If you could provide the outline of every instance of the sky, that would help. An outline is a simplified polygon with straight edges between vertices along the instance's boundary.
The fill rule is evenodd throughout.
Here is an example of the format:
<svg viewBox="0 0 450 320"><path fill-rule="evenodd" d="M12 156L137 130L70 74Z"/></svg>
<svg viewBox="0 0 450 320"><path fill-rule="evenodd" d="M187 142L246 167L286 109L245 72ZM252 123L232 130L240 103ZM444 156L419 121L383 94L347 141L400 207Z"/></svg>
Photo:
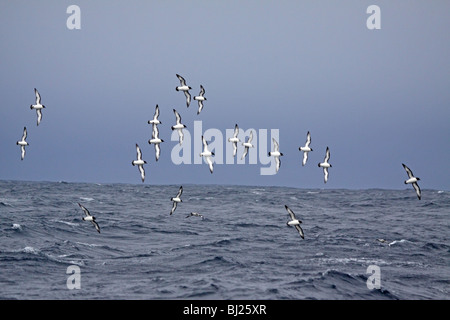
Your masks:
<svg viewBox="0 0 450 320"><path fill-rule="evenodd" d="M72 1L0 1L0 94L0 180L55 181L101 183L164 184L210 184L363 189L370 188L403 189L407 175L401 164L405 163L420 179L421 189L449 190L450 130L450 43L448 23L449 1L442 0L354 1L233 1ZM233 130L236 123L244 131L255 129L255 147L252 151L252 162L239 163L231 157L227 133ZM176 74L183 75L195 96L203 84L207 100L201 113L197 116L197 101L192 101L188 109L183 93L175 90L179 83ZM161 158L156 162L154 146L147 144L153 131L147 121L152 119L157 103L160 109ZM262 168L270 166L266 152L273 148L272 137L276 137L282 153L280 170L275 174L262 174ZM202 134L208 137L217 157L213 175L199 156ZM181 156L176 133L172 134L171 126L175 124L174 108L179 112L190 139L184 141ZM140 145L146 165L146 180L141 182L138 169L130 164L136 157L135 143ZM45 108L40 126L36 125L36 111L29 108L35 101L34 88L39 90ZM317 164L323 161L326 147L330 147L331 157L328 183L324 183L322 170ZM312 138L311 151L306 166L301 166L302 154L298 148L304 144L309 130ZM16 145L26 125L28 131L26 159L20 161L20 147ZM380 29L370 29L367 21L379 24ZM371 5L379 6L378 14L368 9ZM67 8L78 5L79 14ZM244 150L239 146L237 159ZM176 164L183 156L186 162Z"/></svg>

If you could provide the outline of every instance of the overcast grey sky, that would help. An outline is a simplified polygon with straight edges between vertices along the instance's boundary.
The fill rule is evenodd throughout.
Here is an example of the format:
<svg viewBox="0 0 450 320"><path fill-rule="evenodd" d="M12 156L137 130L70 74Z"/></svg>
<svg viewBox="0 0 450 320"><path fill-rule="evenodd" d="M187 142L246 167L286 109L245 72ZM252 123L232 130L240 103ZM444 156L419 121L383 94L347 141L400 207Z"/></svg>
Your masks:
<svg viewBox="0 0 450 320"><path fill-rule="evenodd" d="M1 94L0 123L0 179L110 183L141 183L138 169L130 164L136 158L135 143L141 146L146 165L146 184L178 184L199 183L291 186L305 188L405 188L406 173L401 164L407 164L419 178L422 189L449 190L450 89L450 48L448 20L450 1L440 1L255 1L0 1L0 90ZM171 140L171 126L175 124L174 108L179 111L194 140L194 121L201 121L202 130L216 129L223 133L224 153L227 143L225 133L237 123L243 129L268 130L266 141L258 140L258 147L272 148L270 129L278 129L280 150L284 154L280 171L275 175L260 175L261 164L216 164L212 175L205 164L174 164L171 155L178 142ZM187 109L183 93L174 91L179 84L176 73L185 77L193 95L197 95L201 84L205 87L207 100L199 116L195 100ZM152 118L156 103L161 108L161 158L156 163L154 147L148 144L152 131L147 121ZM380 7L381 29L369 30L365 22L372 14L365 12L371 4ZM39 90L45 107L41 124L36 127L36 112L29 107L34 101L34 87ZM65 12L71 4L80 7L80 29L68 30L67 20L72 14ZM307 131L311 132L313 149L305 167L301 166L302 154L297 147L304 145ZM331 152L329 181L324 185L322 169L316 165L323 160L327 145ZM25 159L20 161L20 147L15 144L21 137L24 125L28 128L28 145ZM192 163L198 155L192 146Z"/></svg>

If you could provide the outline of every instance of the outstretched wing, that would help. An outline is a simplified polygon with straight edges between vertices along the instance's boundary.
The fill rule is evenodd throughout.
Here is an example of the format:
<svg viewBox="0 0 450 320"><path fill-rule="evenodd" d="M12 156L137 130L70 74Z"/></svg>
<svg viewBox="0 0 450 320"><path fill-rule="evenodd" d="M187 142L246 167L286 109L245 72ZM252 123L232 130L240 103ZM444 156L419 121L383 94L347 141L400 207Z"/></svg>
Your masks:
<svg viewBox="0 0 450 320"><path fill-rule="evenodd" d="M176 117L176 121L178 125L179 124L181 123L181 117L179 113L174 109L173 110L173 111Z"/></svg>
<svg viewBox="0 0 450 320"><path fill-rule="evenodd" d="M91 221L95 228L98 232L99 234L100 232L100 228L98 224L95 220L91 220Z"/></svg>
<svg viewBox="0 0 450 320"><path fill-rule="evenodd" d="M185 92L184 90L184 93L186 97L186 102L188 108L189 106L191 101L191 97L190 93L186 90Z"/></svg>
<svg viewBox="0 0 450 320"><path fill-rule="evenodd" d="M286 205L285 206L285 207L291 219L294 220L296 219L294 212Z"/></svg>
<svg viewBox="0 0 450 320"><path fill-rule="evenodd" d="M274 146L274 151L279 151L279 145L277 141L276 142L275 138L272 138Z"/></svg>
<svg viewBox="0 0 450 320"><path fill-rule="evenodd" d="M176 198L180 198L182 194L183 190L183 188L184 187L180 186L179 190L176 196Z"/></svg>
<svg viewBox="0 0 450 320"><path fill-rule="evenodd" d="M295 225L295 227L299 233L302 239L304 239L304 233L301 227L299 226L301 225Z"/></svg>
<svg viewBox="0 0 450 320"><path fill-rule="evenodd" d="M35 88L34 89L36 98L36 102L37 106L39 103L40 105L41 97L37 89Z"/></svg>
<svg viewBox="0 0 450 320"><path fill-rule="evenodd" d="M139 165L138 168L140 172L141 176L141 179L143 183L145 179L145 170L143 166L144 165Z"/></svg>
<svg viewBox="0 0 450 320"><path fill-rule="evenodd" d="M177 202L174 201L173 204L170 214L171 216L177 207Z"/></svg>
<svg viewBox="0 0 450 320"><path fill-rule="evenodd" d="M311 136L309 130L307 133L307 138L305 146L308 147L309 147L309 146L311 142Z"/></svg>
<svg viewBox="0 0 450 320"><path fill-rule="evenodd" d="M409 177L409 178L413 178L414 177L413 173L406 165L402 163L402 165L406 171Z"/></svg>
<svg viewBox="0 0 450 320"><path fill-rule="evenodd" d="M420 201L421 197L421 191L419 185L415 182L412 184L414 188L419 199Z"/></svg>
<svg viewBox="0 0 450 320"><path fill-rule="evenodd" d="M90 216L90 214L89 210L79 203L78 204L85 214L86 216Z"/></svg>
<svg viewBox="0 0 450 320"><path fill-rule="evenodd" d="M22 141L26 141L25 140L27 136L27 130L25 126L24 128L22 137Z"/></svg>
<svg viewBox="0 0 450 320"><path fill-rule="evenodd" d="M304 152L303 154L303 158L302 165L304 166L306 164L308 157L308 152Z"/></svg>
<svg viewBox="0 0 450 320"><path fill-rule="evenodd" d="M142 160L142 153L140 148L139 147L137 143L136 145L137 159L140 160Z"/></svg>
<svg viewBox="0 0 450 320"><path fill-rule="evenodd" d="M186 86L186 82L184 78L178 74L176 74L177 78L179 79L180 83L182 86Z"/></svg>
<svg viewBox="0 0 450 320"><path fill-rule="evenodd" d="M324 162L328 162L330 158L330 151L328 146L327 145L326 154L324 160Z"/></svg>

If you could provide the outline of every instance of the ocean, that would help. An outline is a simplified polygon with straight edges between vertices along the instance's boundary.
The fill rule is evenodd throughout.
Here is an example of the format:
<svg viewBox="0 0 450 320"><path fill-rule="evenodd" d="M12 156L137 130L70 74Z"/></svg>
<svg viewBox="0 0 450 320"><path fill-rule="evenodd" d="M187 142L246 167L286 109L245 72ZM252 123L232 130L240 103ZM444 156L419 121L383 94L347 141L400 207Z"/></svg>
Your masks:
<svg viewBox="0 0 450 320"><path fill-rule="evenodd" d="M0 181L0 299L41 300L79 299L134 300L148 299L217 300L299 300L308 299L331 300L416 300L450 299L450 247L449 238L450 192L441 190L422 190L422 200L418 200L412 187L401 190L300 189L283 187L200 185L183 185L182 201L171 216L172 198L177 194L180 185L108 184L45 182ZM305 239L301 238L295 228L287 226L288 216L285 205L292 209L301 221ZM86 207L95 218L101 229L99 234L91 222L82 220L83 213L77 203ZM185 217L191 212L198 212L205 217Z"/></svg>

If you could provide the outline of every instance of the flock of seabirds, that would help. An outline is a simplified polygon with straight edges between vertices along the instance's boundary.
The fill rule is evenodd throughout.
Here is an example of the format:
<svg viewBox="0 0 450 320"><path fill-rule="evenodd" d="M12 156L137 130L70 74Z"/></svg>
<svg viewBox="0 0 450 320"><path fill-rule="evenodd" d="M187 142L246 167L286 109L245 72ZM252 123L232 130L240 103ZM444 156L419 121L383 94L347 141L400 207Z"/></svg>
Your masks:
<svg viewBox="0 0 450 320"><path fill-rule="evenodd" d="M147 122L152 125L152 138L148 140L148 144L154 144L156 161L158 161L160 154L160 144L165 141L159 137L159 132L158 125L162 123L158 118L160 113L158 104L156 105L153 119ZM299 233L302 239L304 239L304 232L300 225L303 222L297 218L292 210L285 204L290 219L286 224L296 229ZM177 73L176 75L181 84L174 89L184 93L187 107L189 107L191 100L191 95L189 91L193 88L188 86L185 79ZM148 163L143 159L141 149L136 142L137 159L132 161L132 166L138 166L142 182L145 180L145 175L144 164ZM414 176L413 172L404 164L402 164L409 178L403 182L406 184L412 184L420 201L421 198L421 191L417 182L421 179ZM213 172L213 162L211 158L215 154L208 149L208 143L202 135L203 150L200 154L208 164L211 175ZM182 145L184 136L182 130L187 127L182 123L180 114L174 109L173 110L176 120L175 125L171 126L171 130L177 130L179 137L179 144ZM41 102L41 97L37 89L34 88L36 99L34 104L29 107L35 109L37 114L37 125L38 127L42 119L42 111L45 107ZM276 173L279 169L281 164L280 157L284 155L279 150L279 144L273 137L273 151L268 152L269 156L274 156L276 163ZM302 166L305 166L308 158L308 153L314 150L310 147L311 141L311 136L308 130L305 145L298 148L303 152ZM324 183L328 182L328 169L333 166L329 163L330 155L330 151L327 145L324 161L317 166L323 168L324 176ZM95 218L82 204L77 203L84 213L83 220L91 222L100 234L100 228ZM202 110L206 100L204 87L200 84L200 93L192 98L198 102L198 107L197 116ZM242 141L238 138L239 129L236 123L233 136L227 140L233 144L233 157L237 155L237 143ZM25 156L25 147L29 145L26 140L27 136L27 129L24 127L22 138L16 144L21 147L21 161ZM252 142L253 136L253 131L251 131L246 141L242 142L244 149L241 159L245 158L248 152L249 148L253 148ZM183 192L183 187L181 186L176 196L171 198L172 203L171 216L176 209L178 203L182 202L181 196ZM191 212L186 218L193 216L199 217L203 219L203 215L196 212ZM388 242L383 239L376 239L384 244Z"/></svg>

